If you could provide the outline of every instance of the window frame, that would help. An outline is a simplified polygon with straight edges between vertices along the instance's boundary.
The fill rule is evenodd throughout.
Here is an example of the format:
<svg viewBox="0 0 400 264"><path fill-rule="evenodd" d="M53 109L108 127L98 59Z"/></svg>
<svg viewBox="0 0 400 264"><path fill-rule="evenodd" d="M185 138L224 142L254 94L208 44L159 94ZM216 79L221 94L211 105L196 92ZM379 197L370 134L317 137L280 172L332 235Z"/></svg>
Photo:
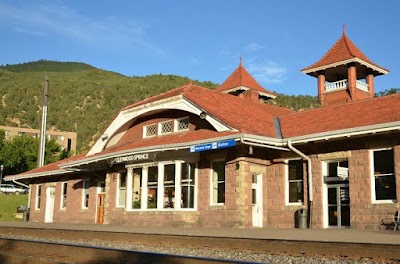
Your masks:
<svg viewBox="0 0 400 264"><path fill-rule="evenodd" d="M396 187L396 167L395 152L393 147L388 148L370 149L370 175L371 185L371 199L373 204L382 204L386 203L388 204L393 203L397 203L398 199ZM387 150L391 150L393 155L393 173L386 174L386 176L392 175L393 178L394 176L395 186L395 194L396 198L394 199L387 199L377 200L376 198L376 194L375 173L375 162L374 153L380 151L385 151ZM385 176L383 175L378 175L381 176Z"/></svg>
<svg viewBox="0 0 400 264"><path fill-rule="evenodd" d="M140 208L134 208L132 203L132 208L124 208L128 212L143 212L166 211L197 211L198 166L197 161L190 159L188 160L162 161L157 164L151 163L132 165L126 166L133 170L137 169L141 169L141 189L140 200L141 198ZM173 186L175 194L173 195L174 203L173 207L164 208L165 180L165 166L169 165L174 165L174 182ZM191 183L190 185L193 191L193 202L192 200L193 207L187 208L181 208L182 197L182 185L186 184L186 182ZM185 183L182 183L182 167L185 163L189 163L193 165L193 179L189 180L185 180ZM151 167L156 168L157 170L157 177L154 177L157 183L156 185L154 180L150 182L155 184L149 184L149 173ZM155 204L149 207L149 187L154 190L156 198L153 202ZM132 172L132 175L127 177L134 177ZM132 198L134 189L132 188ZM180 204L176 201L181 201Z"/></svg>
<svg viewBox="0 0 400 264"><path fill-rule="evenodd" d="M174 120L174 130L172 131L176 132L180 132L187 131L189 130L190 121L189 116L185 116L187 117L178 118ZM187 124L187 128L183 129L179 129L179 125L182 121L183 120L187 120L188 126Z"/></svg>
<svg viewBox="0 0 400 264"><path fill-rule="evenodd" d="M217 159L211 161L210 170L210 205L213 206L221 206L225 205L226 199L225 194L224 197L224 201L222 202L218 202L218 193L216 197L214 194L214 163L223 162L224 164L224 180L219 182L217 178L217 188L219 184L220 183L224 182L224 193L226 193L226 163L225 159ZM218 192L218 187L217 189L217 194Z"/></svg>
<svg viewBox="0 0 400 264"><path fill-rule="evenodd" d="M42 184L38 184L36 187L36 191L35 204L35 210L40 210L41 206L42 189Z"/></svg>
<svg viewBox="0 0 400 264"><path fill-rule="evenodd" d="M301 158L295 158L293 159L289 159L285 160L285 204L289 206L298 205L303 205L305 200L304 191L304 186L305 184L304 179L305 175L304 162ZM290 190L289 192L291 182L302 182L303 194L302 201L292 202L290 202ZM289 163L292 161L300 161L302 164L302 170L303 178L300 180L290 180L289 177Z"/></svg>
<svg viewBox="0 0 400 264"><path fill-rule="evenodd" d="M174 132L174 124L173 119L169 119L171 120L166 120L158 123L158 135L165 135L170 134ZM166 132L161 131L163 130L163 125L167 123L171 123L170 128L171 126L171 130Z"/></svg>
<svg viewBox="0 0 400 264"><path fill-rule="evenodd" d="M90 180L88 179L83 179L82 182L82 209L88 209L89 207L90 188ZM87 198L86 196L87 194ZM87 203L87 207L86 205Z"/></svg>
<svg viewBox="0 0 400 264"><path fill-rule="evenodd" d="M61 182L60 204L60 208L61 210L65 210L67 206L66 201L67 203L67 194L68 186L68 182Z"/></svg>
<svg viewBox="0 0 400 264"><path fill-rule="evenodd" d="M126 187L127 182L128 172L126 171L119 171L118 174L117 178L116 191L116 208L124 208L126 205L126 199L127 185ZM125 175L125 187L121 187L121 177L124 173ZM119 203L121 202L121 190L124 189L125 191L124 197L123 204Z"/></svg>
<svg viewBox="0 0 400 264"><path fill-rule="evenodd" d="M143 138L147 138L156 137L156 135L157 137L158 127L157 123L154 123L150 124L143 126ZM148 128L150 127L153 126L155 127L154 132L154 134L148 135L147 134Z"/></svg>

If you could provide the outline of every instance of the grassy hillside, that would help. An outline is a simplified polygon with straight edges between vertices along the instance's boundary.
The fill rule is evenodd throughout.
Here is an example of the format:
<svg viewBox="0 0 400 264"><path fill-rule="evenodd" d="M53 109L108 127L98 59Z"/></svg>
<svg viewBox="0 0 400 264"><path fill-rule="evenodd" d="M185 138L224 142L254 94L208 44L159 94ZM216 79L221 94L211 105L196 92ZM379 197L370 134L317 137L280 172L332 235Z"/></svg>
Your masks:
<svg viewBox="0 0 400 264"><path fill-rule="evenodd" d="M0 221L21 221L21 219L18 219L14 218L13 214L16 213L18 205L23 205L27 206L28 200L28 194L24 194L22 195L0 195Z"/></svg>
<svg viewBox="0 0 400 264"><path fill-rule="evenodd" d="M98 69L84 63L68 62L58 62L41 60L39 61L13 65L0 66L0 125L34 128L39 128L41 121L41 111L43 84L45 76L48 76L50 82L48 106L47 129L58 129L64 131L73 131L78 133L78 149L82 151L88 149L113 118L124 106L149 97L186 84L190 81L187 77L157 74L143 77L129 77L116 73ZM316 97L307 96L288 96L280 94L274 101L268 102L276 105L288 107L297 110L320 106ZM195 81L195 83L206 87L214 88L219 85L208 81L203 82Z"/></svg>
<svg viewBox="0 0 400 264"><path fill-rule="evenodd" d="M154 75L142 77L128 77L115 73L98 69L82 63L72 63L41 61L16 65L8 65L0 67L0 89L1 93L0 104L0 125L15 126L33 128L40 128L41 114L42 94L44 78L48 76L50 82L47 123L48 127L65 131L74 131L78 133L78 148L82 150L86 149L106 127L114 116L126 105L186 84L190 81L188 78L171 75ZM201 85L212 88L217 86L210 82L195 82Z"/></svg>

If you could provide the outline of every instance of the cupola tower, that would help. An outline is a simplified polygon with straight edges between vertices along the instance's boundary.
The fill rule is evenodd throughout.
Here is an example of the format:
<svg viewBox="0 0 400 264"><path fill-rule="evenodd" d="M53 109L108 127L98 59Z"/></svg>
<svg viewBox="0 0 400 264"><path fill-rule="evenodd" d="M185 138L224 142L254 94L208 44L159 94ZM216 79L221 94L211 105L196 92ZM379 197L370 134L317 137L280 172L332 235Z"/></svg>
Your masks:
<svg viewBox="0 0 400 264"><path fill-rule="evenodd" d="M345 103L374 97L374 77L377 76L387 74L389 71L376 64L366 57L346 35L345 26L343 26L343 34L321 59L312 65L301 70L304 73L312 76L318 78L318 96L322 106L327 106Z"/></svg>

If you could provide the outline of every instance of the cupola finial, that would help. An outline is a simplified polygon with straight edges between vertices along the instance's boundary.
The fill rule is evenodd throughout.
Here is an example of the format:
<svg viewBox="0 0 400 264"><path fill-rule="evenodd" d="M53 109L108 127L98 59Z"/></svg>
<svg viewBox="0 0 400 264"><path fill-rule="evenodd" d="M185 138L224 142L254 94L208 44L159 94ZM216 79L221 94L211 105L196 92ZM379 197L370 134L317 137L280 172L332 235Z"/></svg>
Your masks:
<svg viewBox="0 0 400 264"><path fill-rule="evenodd" d="M346 35L346 26L347 25L343 24L343 35Z"/></svg>

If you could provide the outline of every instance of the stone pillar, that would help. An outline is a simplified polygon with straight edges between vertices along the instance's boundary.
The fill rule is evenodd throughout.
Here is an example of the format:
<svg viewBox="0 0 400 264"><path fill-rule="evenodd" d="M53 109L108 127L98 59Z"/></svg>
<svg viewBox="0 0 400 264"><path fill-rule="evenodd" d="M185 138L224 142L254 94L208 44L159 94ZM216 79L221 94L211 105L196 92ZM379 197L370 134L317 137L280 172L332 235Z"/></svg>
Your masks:
<svg viewBox="0 0 400 264"><path fill-rule="evenodd" d="M366 83L368 84L369 94L370 98L373 98L375 94L374 89L374 75L372 74L368 74L366 78Z"/></svg>
<svg viewBox="0 0 400 264"><path fill-rule="evenodd" d="M128 211L132 209L132 198L133 174L133 168L131 167L127 167L126 185L126 196L125 211Z"/></svg>
<svg viewBox="0 0 400 264"><path fill-rule="evenodd" d="M326 79L325 77L325 73L324 71L320 71L319 73L318 71L318 95L320 102L321 106L324 106L325 102L324 98L325 86Z"/></svg>
<svg viewBox="0 0 400 264"><path fill-rule="evenodd" d="M354 63L352 63L348 65L348 88L350 95L352 101L356 100L356 82L357 78L356 73L356 67Z"/></svg>

